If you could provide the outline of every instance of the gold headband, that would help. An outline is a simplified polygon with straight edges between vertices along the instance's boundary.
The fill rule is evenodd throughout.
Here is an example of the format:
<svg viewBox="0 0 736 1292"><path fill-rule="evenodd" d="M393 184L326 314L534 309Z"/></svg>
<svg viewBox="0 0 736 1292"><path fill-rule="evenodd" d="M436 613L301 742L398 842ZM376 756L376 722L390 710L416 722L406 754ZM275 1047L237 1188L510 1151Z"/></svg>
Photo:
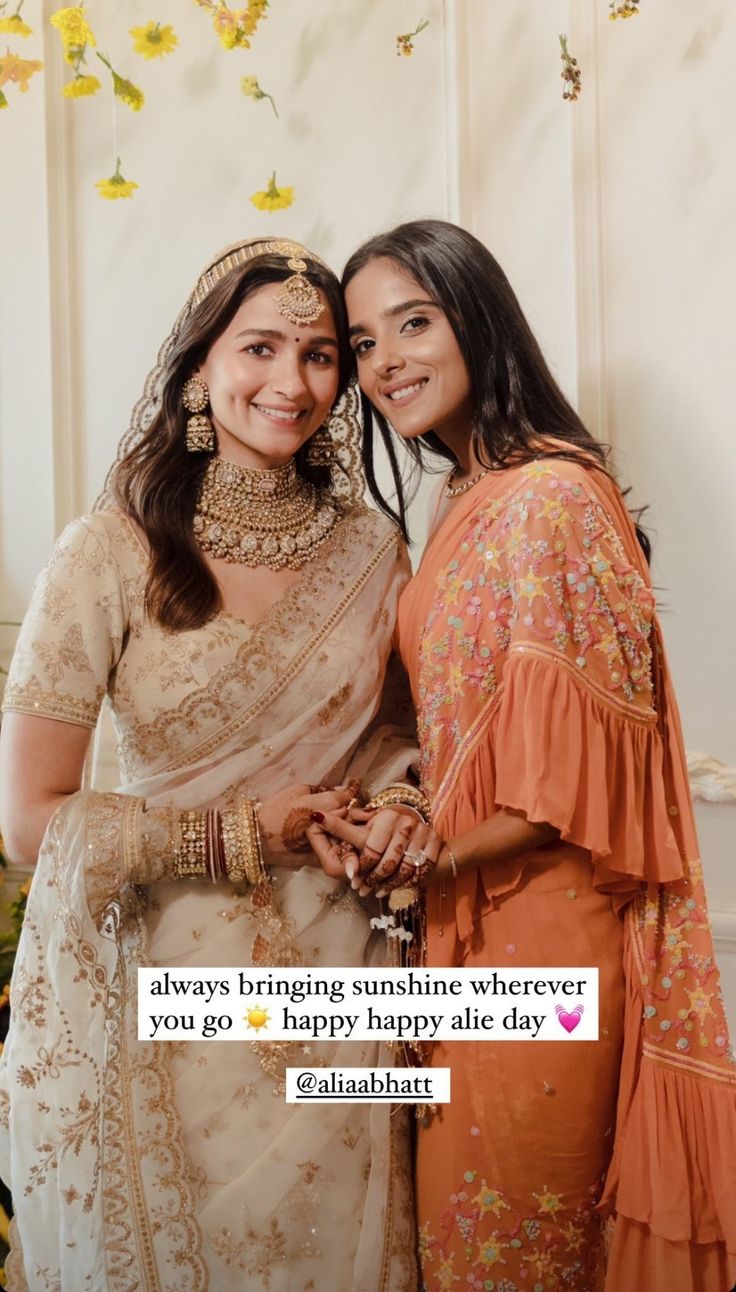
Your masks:
<svg viewBox="0 0 736 1292"><path fill-rule="evenodd" d="M283 284L275 299L279 312L295 325L315 322L322 312L323 306L318 292L306 276L307 264L306 257L325 267L325 262L298 243L289 240L255 239L248 242L230 245L200 276L191 298L192 308L196 308L207 296L215 285L232 270L251 260L268 255L283 256L294 273Z"/></svg>

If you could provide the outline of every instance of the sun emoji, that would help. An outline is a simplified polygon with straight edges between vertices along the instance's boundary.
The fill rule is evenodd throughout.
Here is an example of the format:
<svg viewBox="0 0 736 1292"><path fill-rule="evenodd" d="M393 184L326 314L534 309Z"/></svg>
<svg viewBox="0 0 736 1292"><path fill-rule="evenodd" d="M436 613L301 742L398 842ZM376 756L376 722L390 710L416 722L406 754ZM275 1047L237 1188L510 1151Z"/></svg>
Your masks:
<svg viewBox="0 0 736 1292"><path fill-rule="evenodd" d="M244 1017L244 1021L247 1023L248 1027L257 1031L264 1027L268 1026L270 1019L267 1011L260 1005L254 1005Z"/></svg>

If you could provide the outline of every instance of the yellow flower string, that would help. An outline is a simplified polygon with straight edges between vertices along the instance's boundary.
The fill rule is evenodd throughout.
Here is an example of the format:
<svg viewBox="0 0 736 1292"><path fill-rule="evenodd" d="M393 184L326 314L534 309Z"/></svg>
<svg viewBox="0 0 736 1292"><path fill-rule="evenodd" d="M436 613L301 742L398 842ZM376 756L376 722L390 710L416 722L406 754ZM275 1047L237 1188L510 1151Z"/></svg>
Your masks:
<svg viewBox="0 0 736 1292"><path fill-rule="evenodd" d="M639 7L640 0L609 0L609 20L626 19L636 15L640 12Z"/></svg>
<svg viewBox="0 0 736 1292"><path fill-rule="evenodd" d="M204 9L212 15L213 26L222 46L227 49L242 48L248 49L251 45L250 38L255 32L260 21L264 17L269 6L269 0L250 0L246 7L238 10L232 9L222 0L193 0L199 7Z"/></svg>
<svg viewBox="0 0 736 1292"><path fill-rule="evenodd" d="M257 209L270 212L281 209L285 209L291 206L294 200L294 192L293 187L285 187L279 188L276 184L276 173L273 172L266 189L255 193L250 197L250 201Z"/></svg>
<svg viewBox="0 0 736 1292"><path fill-rule="evenodd" d="M275 102L272 96L261 89L257 76L246 76L241 79L241 90L244 96L249 97L257 101L266 99L270 101L272 108L277 118L279 116Z"/></svg>
<svg viewBox="0 0 736 1292"><path fill-rule="evenodd" d="M109 178L97 181L95 185L101 197L107 200L116 200L122 198L132 198L134 191L140 186L135 182L126 180L121 173L121 160L118 156L114 175Z"/></svg>
<svg viewBox="0 0 736 1292"><path fill-rule="evenodd" d="M20 15L25 0L20 0L14 13L10 17L0 16L0 32L22 37L27 37L31 35L33 30L29 25L24 22ZM8 6L7 2L0 5L0 15L4 15Z"/></svg>
<svg viewBox="0 0 736 1292"><path fill-rule="evenodd" d="M144 104L145 97L142 91L128 79L120 76L115 70L107 57L98 51L97 56L110 71L112 78L114 95L129 106L134 111L140 111Z"/></svg>
<svg viewBox="0 0 736 1292"><path fill-rule="evenodd" d="M133 38L135 52L141 55L147 60L164 57L174 51L179 42L172 26L168 25L162 26L160 22L151 21L144 26L131 28L129 33Z"/></svg>
<svg viewBox="0 0 736 1292"><path fill-rule="evenodd" d="M51 17L50 22L58 29L62 42L64 60L74 69L75 79L64 86L61 93L66 97L74 99L94 95L101 87L101 82L94 76L82 73L81 68L86 62L87 47L96 47L96 38L85 17L83 6L58 10Z"/></svg>
<svg viewBox="0 0 736 1292"><path fill-rule="evenodd" d="M563 81L563 99L573 101L578 100L582 87L581 72L577 60L570 55L568 48L566 35L560 35L559 39L561 47L561 56L563 67L561 74Z"/></svg>
<svg viewBox="0 0 736 1292"><path fill-rule="evenodd" d="M396 36L396 53L400 56L411 56L414 51L414 38L426 29L429 25L429 20L422 19L414 31Z"/></svg>
<svg viewBox="0 0 736 1292"><path fill-rule="evenodd" d="M59 32L62 42L65 61L78 71L79 65L83 60L87 46L96 47L96 39L86 20L84 5L58 9L50 16L50 22Z"/></svg>
<svg viewBox="0 0 736 1292"><path fill-rule="evenodd" d="M43 62L36 60L27 60L11 53L8 48L5 56L0 57L0 92L5 84L10 83L18 84L21 93L27 92L29 88L29 81L32 76L43 68ZM7 100L3 94L5 101L0 107L8 107Z"/></svg>

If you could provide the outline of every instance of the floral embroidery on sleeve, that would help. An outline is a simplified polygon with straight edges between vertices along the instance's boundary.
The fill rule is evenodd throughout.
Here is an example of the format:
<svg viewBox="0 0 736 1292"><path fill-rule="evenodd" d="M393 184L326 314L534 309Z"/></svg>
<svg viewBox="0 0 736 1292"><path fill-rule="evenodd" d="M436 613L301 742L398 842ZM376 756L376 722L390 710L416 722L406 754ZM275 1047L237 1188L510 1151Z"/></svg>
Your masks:
<svg viewBox="0 0 736 1292"><path fill-rule="evenodd" d="M111 672L120 656L126 626L127 600L122 574L116 563L103 516L81 518L68 526L59 540L49 562L36 583L30 607L20 633L3 701L3 709L52 718L94 728Z"/></svg>
<svg viewBox="0 0 736 1292"><path fill-rule="evenodd" d="M473 515L454 557L437 577L435 600L421 637L418 704L423 780L431 794L438 757L458 748L482 706L498 698L507 660L517 651L537 653L573 673L581 683L625 716L653 719L651 631L655 605L653 594L629 559L613 521L596 492L594 473L571 462L546 459L509 473L512 483L505 496L485 500Z"/></svg>

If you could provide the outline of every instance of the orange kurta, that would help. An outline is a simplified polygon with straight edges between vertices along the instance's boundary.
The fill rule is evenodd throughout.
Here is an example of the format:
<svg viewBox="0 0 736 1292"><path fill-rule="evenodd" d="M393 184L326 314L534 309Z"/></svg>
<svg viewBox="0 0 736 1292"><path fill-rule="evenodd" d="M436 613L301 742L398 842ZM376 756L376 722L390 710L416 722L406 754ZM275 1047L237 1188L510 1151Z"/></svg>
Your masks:
<svg viewBox="0 0 736 1292"><path fill-rule="evenodd" d="M604 472L552 456L489 474L458 503L436 533L400 604L399 639L419 717L423 779L441 836L460 835L504 806L560 830L559 844L461 874L457 884L429 890L428 964L599 966L600 1041L436 1044L431 1062L453 1069L453 1100L419 1134L417 1191L425 1288L532 1292L727 1292L736 1280L736 1069L729 1046L704 897L678 716L663 654L648 571L620 493ZM607 1257L601 1228L608 1215Z"/></svg>

